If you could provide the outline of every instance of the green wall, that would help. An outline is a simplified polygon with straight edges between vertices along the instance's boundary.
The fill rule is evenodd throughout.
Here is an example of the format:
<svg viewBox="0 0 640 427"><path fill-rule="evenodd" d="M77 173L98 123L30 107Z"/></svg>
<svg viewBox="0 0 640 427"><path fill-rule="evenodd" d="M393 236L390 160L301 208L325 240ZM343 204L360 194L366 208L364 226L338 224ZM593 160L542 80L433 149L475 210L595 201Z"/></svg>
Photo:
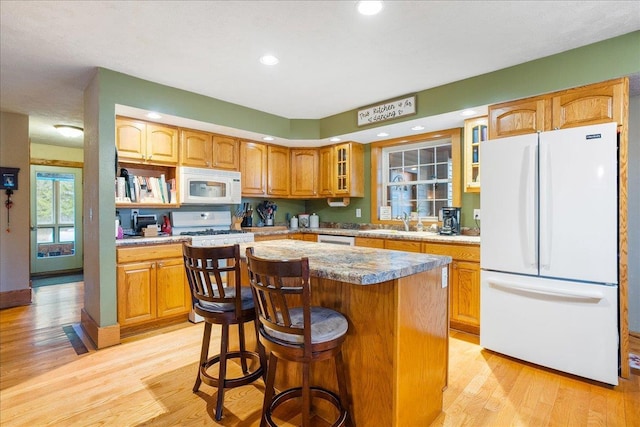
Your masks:
<svg viewBox="0 0 640 427"><path fill-rule="evenodd" d="M115 269L115 252L113 241L115 202L113 197L115 122L115 105L119 104L250 131L290 139L319 139L360 130L356 124L356 109L319 120L292 120L174 88L147 81L99 67L85 94L85 169L96 168L85 175L85 193L97 190L97 195L85 199L85 214L90 208L96 217L85 230L85 239L98 239L90 247L96 250L91 253L100 259L96 268L90 267L89 276L85 282L85 308L101 327L116 324ZM490 73L430 89L417 92L417 114L407 119L414 119L563 89L633 74L640 73L640 30L619 37ZM306 205L306 212L316 212L322 221L357 222L370 222L371 215L368 197L352 200L348 208L329 208L324 201L309 201ZM369 193L370 150L365 151L365 194ZM480 203L476 195L465 195L462 203L475 205ZM355 219L355 208L362 208L362 218ZM282 209L299 209L297 204Z"/></svg>

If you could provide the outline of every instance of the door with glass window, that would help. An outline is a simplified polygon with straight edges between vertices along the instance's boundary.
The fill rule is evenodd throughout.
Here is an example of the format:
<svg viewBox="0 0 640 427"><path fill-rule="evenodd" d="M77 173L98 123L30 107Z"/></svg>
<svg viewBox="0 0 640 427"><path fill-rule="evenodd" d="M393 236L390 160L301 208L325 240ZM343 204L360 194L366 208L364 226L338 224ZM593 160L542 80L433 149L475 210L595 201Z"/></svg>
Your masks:
<svg viewBox="0 0 640 427"><path fill-rule="evenodd" d="M82 236L82 169L77 168L31 165L31 273L51 273L59 271L81 269L83 265Z"/></svg>

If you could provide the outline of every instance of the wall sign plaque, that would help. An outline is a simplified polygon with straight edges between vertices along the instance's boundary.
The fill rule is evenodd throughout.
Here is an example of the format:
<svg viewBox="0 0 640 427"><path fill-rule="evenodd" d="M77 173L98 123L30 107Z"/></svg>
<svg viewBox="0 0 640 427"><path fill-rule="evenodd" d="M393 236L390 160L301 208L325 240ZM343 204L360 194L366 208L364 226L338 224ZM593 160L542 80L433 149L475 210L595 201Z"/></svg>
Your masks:
<svg viewBox="0 0 640 427"><path fill-rule="evenodd" d="M416 114L416 99L415 95L410 96L395 100L358 110L357 115L358 126L364 126L398 118L404 116Z"/></svg>

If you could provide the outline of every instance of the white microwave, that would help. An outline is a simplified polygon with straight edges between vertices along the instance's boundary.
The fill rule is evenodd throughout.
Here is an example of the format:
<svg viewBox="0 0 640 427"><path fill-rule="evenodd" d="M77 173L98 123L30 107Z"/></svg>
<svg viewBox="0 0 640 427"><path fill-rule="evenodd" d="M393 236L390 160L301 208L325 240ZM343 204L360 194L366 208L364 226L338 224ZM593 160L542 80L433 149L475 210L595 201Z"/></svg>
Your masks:
<svg viewBox="0 0 640 427"><path fill-rule="evenodd" d="M241 172L189 167L178 167L178 176L180 188L180 204L196 204L200 205L211 204L237 204L241 203Z"/></svg>

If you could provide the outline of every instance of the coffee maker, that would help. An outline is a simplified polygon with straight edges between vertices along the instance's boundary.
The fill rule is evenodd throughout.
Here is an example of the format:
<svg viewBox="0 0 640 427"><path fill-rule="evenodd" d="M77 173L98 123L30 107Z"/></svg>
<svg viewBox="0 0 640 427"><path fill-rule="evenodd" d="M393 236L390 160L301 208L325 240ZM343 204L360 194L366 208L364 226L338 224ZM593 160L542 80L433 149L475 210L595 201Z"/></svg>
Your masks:
<svg viewBox="0 0 640 427"><path fill-rule="evenodd" d="M460 235L460 207L445 207L441 209L440 216L442 220L442 225L440 229L440 235Z"/></svg>

